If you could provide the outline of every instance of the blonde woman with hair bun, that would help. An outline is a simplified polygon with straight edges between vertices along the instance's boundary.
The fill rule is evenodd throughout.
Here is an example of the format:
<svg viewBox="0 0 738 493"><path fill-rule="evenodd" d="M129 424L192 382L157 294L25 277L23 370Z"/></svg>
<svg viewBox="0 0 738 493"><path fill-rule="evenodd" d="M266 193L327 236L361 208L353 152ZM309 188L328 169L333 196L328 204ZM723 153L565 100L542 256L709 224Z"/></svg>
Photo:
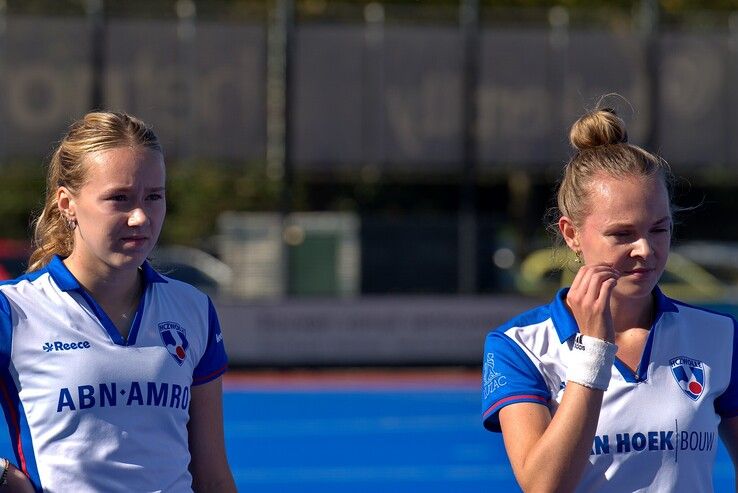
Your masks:
<svg viewBox="0 0 738 493"><path fill-rule="evenodd" d="M34 224L34 247L27 274L0 286L0 395L15 453L14 463L0 461L0 492L5 480L9 491L69 491L92 492L171 491L236 492L235 485L225 454L222 409L222 378L227 362L218 318L210 298L193 287L157 273L146 260L157 242L166 213L164 154L154 131L139 119L123 113L93 112L74 122L56 148L49 163L45 204Z"/></svg>
<svg viewBox="0 0 738 493"><path fill-rule="evenodd" d="M525 492L569 491L607 493L712 491L712 469L720 435L735 463L738 452L738 340L733 318L688 305L665 296L657 286L669 254L673 222L672 174L665 160L629 142L624 122L612 109L598 108L583 115L571 126L570 141L575 152L565 167L558 190L556 228L581 265L570 287L560 290L551 302L520 315L488 334L485 346L482 389L484 427L502 433L509 460L518 483Z"/></svg>

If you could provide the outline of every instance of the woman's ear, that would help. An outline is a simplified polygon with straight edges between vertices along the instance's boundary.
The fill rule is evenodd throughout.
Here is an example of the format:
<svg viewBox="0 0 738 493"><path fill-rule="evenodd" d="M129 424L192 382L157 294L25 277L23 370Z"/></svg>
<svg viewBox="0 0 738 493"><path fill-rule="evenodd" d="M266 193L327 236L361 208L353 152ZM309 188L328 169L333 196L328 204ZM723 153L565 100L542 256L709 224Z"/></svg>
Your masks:
<svg viewBox="0 0 738 493"><path fill-rule="evenodd" d="M56 196L57 206L63 217L67 220L71 220L75 219L75 206L74 199L70 191L66 187L62 186L57 189Z"/></svg>
<svg viewBox="0 0 738 493"><path fill-rule="evenodd" d="M569 248L576 253L581 252L580 246L578 230L573 221L567 216L562 216L558 222L559 229L564 240Z"/></svg>

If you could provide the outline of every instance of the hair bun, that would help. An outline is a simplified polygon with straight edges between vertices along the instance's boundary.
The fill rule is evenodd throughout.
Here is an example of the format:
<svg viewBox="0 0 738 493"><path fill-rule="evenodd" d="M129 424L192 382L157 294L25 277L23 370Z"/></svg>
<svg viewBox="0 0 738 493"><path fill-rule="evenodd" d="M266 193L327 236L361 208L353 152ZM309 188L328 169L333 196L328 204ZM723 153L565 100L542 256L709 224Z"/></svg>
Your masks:
<svg viewBox="0 0 738 493"><path fill-rule="evenodd" d="M616 113L613 109L607 108L601 108L587 113L578 119L572 126L569 137L571 145L579 151L600 146L623 143L627 143L628 139L624 122Z"/></svg>

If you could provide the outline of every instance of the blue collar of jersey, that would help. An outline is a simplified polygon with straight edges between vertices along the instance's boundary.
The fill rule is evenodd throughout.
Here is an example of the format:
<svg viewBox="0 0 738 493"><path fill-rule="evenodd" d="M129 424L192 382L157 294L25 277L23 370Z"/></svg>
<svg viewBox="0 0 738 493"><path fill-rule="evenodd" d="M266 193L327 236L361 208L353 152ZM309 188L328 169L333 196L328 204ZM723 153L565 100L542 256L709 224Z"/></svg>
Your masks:
<svg viewBox="0 0 738 493"><path fill-rule="evenodd" d="M81 286L75 277L71 273L58 255L55 255L46 267L50 275L62 291L80 290ZM167 282L167 280L153 269L146 260L141 267L144 275L144 281L147 286L152 283Z"/></svg>
<svg viewBox="0 0 738 493"><path fill-rule="evenodd" d="M567 307L565 300L569 287L559 290L550 305L551 316L554 323L555 328L562 343L578 333L578 326L574 317ZM656 302L656 315L654 320L653 327L657 324L663 313L668 312L678 312L676 304L662 293L660 289L656 286L653 291Z"/></svg>

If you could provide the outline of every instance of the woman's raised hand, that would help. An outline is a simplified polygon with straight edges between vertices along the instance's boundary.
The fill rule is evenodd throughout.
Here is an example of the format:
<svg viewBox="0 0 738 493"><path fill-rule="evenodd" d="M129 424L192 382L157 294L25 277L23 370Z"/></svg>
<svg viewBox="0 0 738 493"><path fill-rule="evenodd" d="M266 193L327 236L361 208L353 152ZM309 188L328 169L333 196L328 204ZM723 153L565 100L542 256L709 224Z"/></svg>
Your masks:
<svg viewBox="0 0 738 493"><path fill-rule="evenodd" d="M613 322L610 310L610 300L612 292L617 283L620 273L611 266L606 264L583 265L575 277L567 295L566 301L576 320L581 334L601 339L610 342L614 342L614 331Z"/></svg>

